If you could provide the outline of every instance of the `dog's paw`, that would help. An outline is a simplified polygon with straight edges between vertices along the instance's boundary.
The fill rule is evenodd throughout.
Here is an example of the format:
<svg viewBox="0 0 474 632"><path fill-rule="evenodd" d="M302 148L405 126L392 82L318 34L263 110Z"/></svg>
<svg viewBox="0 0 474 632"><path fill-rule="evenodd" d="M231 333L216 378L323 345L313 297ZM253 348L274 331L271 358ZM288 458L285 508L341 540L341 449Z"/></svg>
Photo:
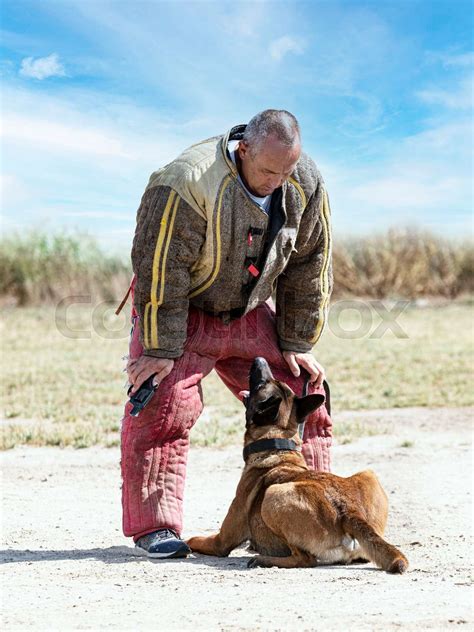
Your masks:
<svg viewBox="0 0 474 632"><path fill-rule="evenodd" d="M247 568L266 568L271 566L272 565L267 563L265 557L260 555L254 557L249 560L247 564Z"/></svg>
<svg viewBox="0 0 474 632"><path fill-rule="evenodd" d="M186 543L192 552L198 553L206 555L219 556L219 557L223 556L222 551L216 545L216 538L215 534L210 536L198 536L192 537L186 541Z"/></svg>
<svg viewBox="0 0 474 632"><path fill-rule="evenodd" d="M395 574L402 574L406 572L409 566L408 561L404 556L401 556L394 560L390 566L387 570L388 573Z"/></svg>
<svg viewBox="0 0 474 632"><path fill-rule="evenodd" d="M195 552L199 552L206 538L197 536L196 537L192 537L188 539L185 541L188 546L191 550Z"/></svg>

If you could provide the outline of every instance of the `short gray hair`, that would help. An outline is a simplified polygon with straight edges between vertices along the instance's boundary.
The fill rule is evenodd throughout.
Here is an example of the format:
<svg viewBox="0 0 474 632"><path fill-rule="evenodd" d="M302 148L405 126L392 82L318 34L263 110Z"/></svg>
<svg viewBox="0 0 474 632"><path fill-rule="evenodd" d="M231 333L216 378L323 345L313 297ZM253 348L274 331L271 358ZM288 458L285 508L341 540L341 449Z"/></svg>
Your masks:
<svg viewBox="0 0 474 632"><path fill-rule="evenodd" d="M300 139L300 130L298 122L294 115L285 110L280 110L268 109L259 113L252 118L247 125L243 135L243 141L251 147L253 152L270 136L275 136L284 146L293 147Z"/></svg>

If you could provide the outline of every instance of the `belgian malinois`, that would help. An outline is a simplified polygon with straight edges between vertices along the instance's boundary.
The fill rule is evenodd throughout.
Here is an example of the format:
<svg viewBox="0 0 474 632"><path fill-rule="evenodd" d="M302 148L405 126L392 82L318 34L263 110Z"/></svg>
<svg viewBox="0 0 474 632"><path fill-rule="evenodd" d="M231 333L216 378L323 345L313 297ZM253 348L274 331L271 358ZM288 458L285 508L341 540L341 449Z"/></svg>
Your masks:
<svg viewBox="0 0 474 632"><path fill-rule="evenodd" d="M404 573L408 567L408 561L402 553L383 539L388 511L387 497L374 473L368 469L345 479L329 473L309 470L299 449L302 443L298 431L298 423L324 402L324 396L316 393L299 398L286 384L275 380L265 359L256 357L250 372L250 392L243 397L246 408L246 428L244 440L244 453L245 465L236 493L219 533L206 537L192 537L187 543L193 551L209 555L226 556L241 543L250 539L252 547L260 554L250 560L248 567L278 567L282 568L311 567L319 564L350 563L357 560L371 561L379 567L391 573Z"/></svg>

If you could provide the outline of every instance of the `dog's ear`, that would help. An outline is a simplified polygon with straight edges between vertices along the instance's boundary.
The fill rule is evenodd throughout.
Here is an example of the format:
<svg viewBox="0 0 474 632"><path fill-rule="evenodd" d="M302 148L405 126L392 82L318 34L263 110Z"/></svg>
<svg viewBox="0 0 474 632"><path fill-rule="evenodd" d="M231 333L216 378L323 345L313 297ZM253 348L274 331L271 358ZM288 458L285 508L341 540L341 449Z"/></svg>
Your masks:
<svg viewBox="0 0 474 632"><path fill-rule="evenodd" d="M294 403L295 401L297 419L299 420L304 418L323 404L325 400L325 396L321 394L315 393L316 394L311 394L304 397L299 397L295 398Z"/></svg>
<svg viewBox="0 0 474 632"><path fill-rule="evenodd" d="M278 416L280 404L282 400L282 397L273 395L265 400L258 403L252 416L251 421L257 425L266 425L274 423Z"/></svg>
<svg viewBox="0 0 474 632"><path fill-rule="evenodd" d="M248 408L249 396L249 391L247 390L243 390L238 393L238 396L241 400L246 408Z"/></svg>

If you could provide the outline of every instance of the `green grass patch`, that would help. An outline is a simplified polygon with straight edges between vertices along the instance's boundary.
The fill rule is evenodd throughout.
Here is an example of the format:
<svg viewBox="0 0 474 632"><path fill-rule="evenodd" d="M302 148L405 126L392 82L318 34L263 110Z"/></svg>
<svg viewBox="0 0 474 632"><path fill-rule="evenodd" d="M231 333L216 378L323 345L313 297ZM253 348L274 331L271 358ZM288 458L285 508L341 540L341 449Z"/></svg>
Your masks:
<svg viewBox="0 0 474 632"><path fill-rule="evenodd" d="M123 406L126 401L124 363L121 359L127 352L129 326L127 308L117 319L111 306L93 310L88 306L77 304L67 310L67 333L62 320L51 307L3 309L1 321L3 347L1 370L1 448L7 449L19 444L85 447L98 444L108 446L118 445ZM409 308L396 320L408 338L398 338L388 331L380 338L370 338L381 319L368 304L372 314L369 333L360 338L340 338L337 325L346 332L358 328L359 316L352 309L331 318L330 324L315 351L318 359L326 368L331 387L336 436L343 442L371 432L369 427L359 423L337 426L337 411L414 406L473 406L472 381L472 305L454 303L440 307ZM244 427L243 406L212 373L203 383L204 398L208 405L192 434L193 444L218 447L231 443L240 444Z"/></svg>

